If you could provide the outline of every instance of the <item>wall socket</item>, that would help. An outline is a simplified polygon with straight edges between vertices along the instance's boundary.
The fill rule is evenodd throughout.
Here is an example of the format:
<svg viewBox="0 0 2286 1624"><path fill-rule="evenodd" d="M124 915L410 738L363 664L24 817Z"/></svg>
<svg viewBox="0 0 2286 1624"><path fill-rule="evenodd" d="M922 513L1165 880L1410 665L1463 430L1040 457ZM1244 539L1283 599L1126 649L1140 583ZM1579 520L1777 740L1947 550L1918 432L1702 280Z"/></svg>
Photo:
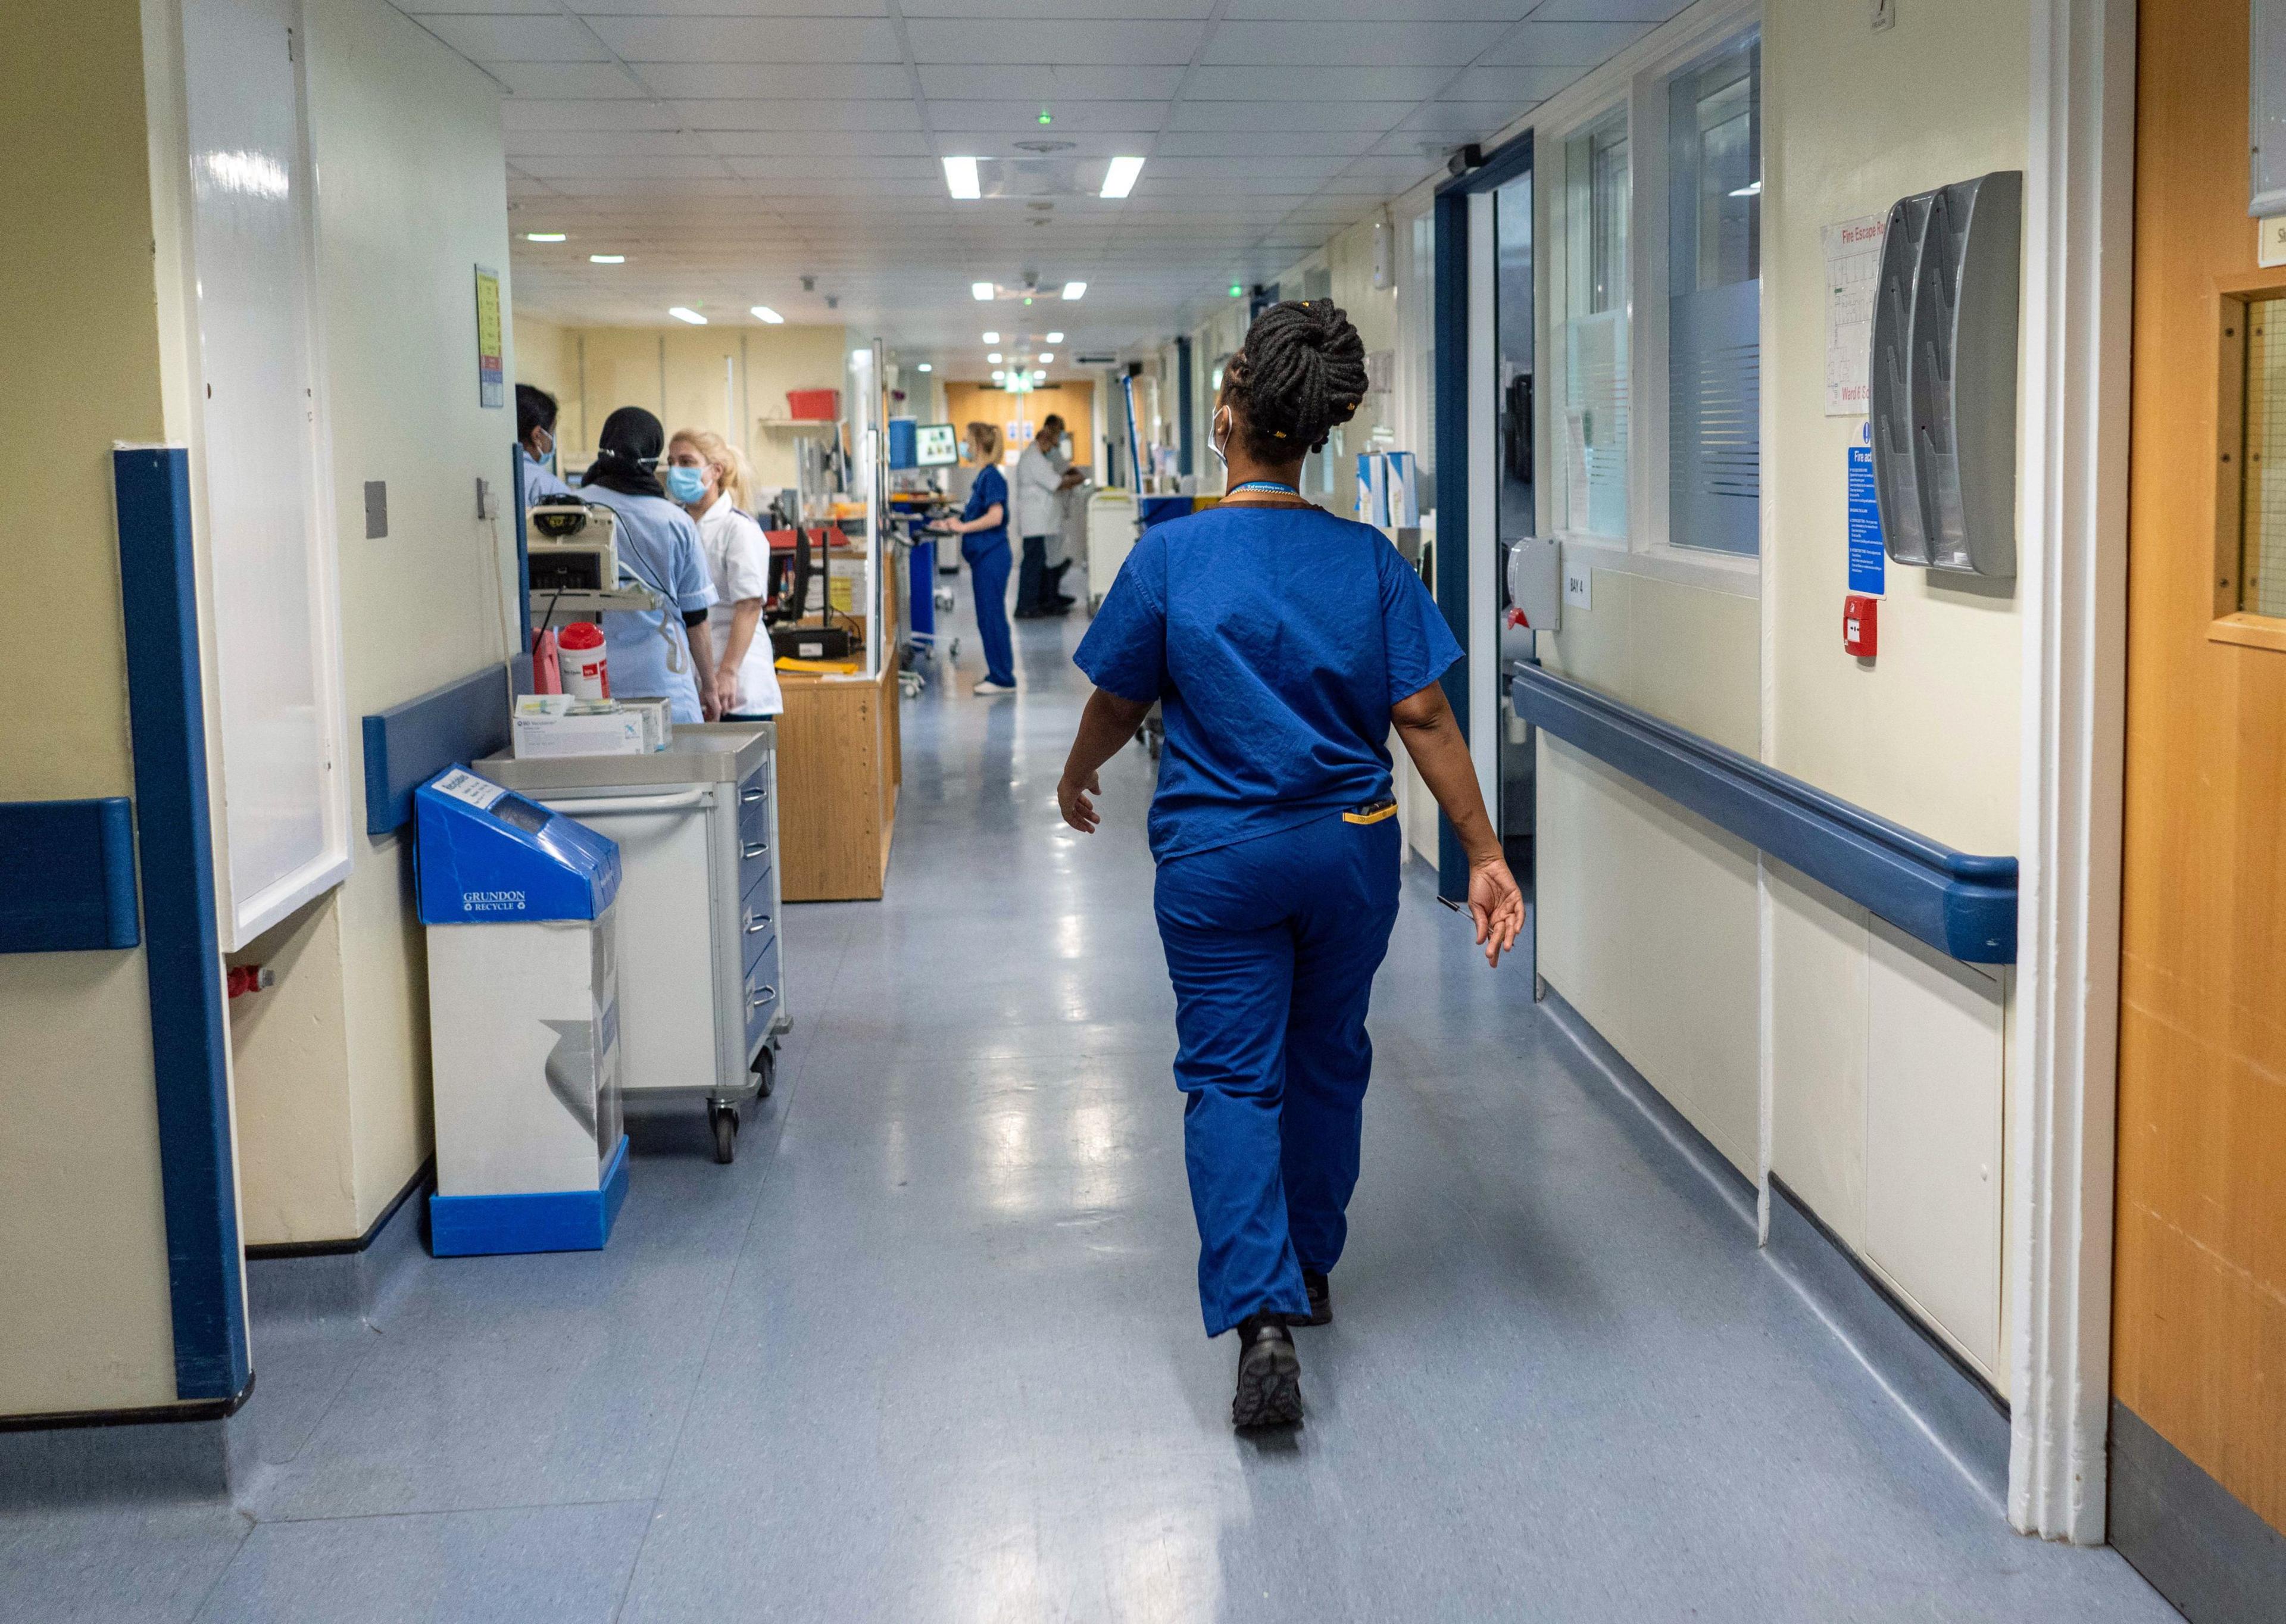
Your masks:
<svg viewBox="0 0 2286 1624"><path fill-rule="evenodd" d="M1891 28L1896 25L1898 0L1870 0L1872 30L1878 32Z"/></svg>

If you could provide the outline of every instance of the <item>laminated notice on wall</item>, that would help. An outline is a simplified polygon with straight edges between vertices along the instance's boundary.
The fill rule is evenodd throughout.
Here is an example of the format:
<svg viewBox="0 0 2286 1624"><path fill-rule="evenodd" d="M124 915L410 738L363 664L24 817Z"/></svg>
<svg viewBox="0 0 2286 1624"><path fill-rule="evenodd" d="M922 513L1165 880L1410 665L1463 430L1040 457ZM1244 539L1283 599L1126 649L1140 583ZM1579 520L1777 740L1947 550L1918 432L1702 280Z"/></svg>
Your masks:
<svg viewBox="0 0 2286 1624"><path fill-rule="evenodd" d="M1875 292L1878 285L1887 222L1885 216L1867 216L1821 228L1827 285L1826 416L1864 414L1869 411L1869 382Z"/></svg>
<svg viewBox="0 0 2286 1624"><path fill-rule="evenodd" d="M480 264L475 268L477 335L481 406L491 409L504 406L504 339L499 273Z"/></svg>
<svg viewBox="0 0 2286 1624"><path fill-rule="evenodd" d="M1886 556L1872 462L1872 449L1868 431L1859 443L1848 447L1847 486L1848 591L1856 594L1882 595L1886 589Z"/></svg>

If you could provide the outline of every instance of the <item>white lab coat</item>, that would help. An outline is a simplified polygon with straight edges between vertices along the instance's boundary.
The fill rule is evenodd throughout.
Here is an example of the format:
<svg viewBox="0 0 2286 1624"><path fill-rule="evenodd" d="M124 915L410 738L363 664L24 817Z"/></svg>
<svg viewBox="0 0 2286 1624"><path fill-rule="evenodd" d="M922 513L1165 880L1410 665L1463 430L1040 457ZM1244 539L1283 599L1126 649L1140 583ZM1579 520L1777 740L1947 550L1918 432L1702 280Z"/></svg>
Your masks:
<svg viewBox="0 0 2286 1624"><path fill-rule="evenodd" d="M1013 481L1014 522L1010 527L1012 535L1021 538L1052 535L1060 528L1062 516L1059 488L1061 475L1054 461L1034 443L1028 444L1019 458Z"/></svg>
<svg viewBox="0 0 2286 1624"><path fill-rule="evenodd" d="M769 547L758 523L736 508L727 493L721 495L698 521L701 542L717 598L709 614L717 661L726 656L737 602L767 596ZM758 623L745 656L737 671L738 695L725 714L742 715L776 715L784 709L783 695L776 674L774 652L767 627Z"/></svg>

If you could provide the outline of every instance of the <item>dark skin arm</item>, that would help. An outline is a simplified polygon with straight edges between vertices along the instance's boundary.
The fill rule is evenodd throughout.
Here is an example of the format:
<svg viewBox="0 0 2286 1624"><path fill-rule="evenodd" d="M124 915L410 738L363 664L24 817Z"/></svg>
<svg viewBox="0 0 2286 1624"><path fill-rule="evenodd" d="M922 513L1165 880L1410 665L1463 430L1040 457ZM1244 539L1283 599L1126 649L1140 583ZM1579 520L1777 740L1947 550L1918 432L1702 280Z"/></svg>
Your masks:
<svg viewBox="0 0 2286 1624"><path fill-rule="evenodd" d="M1130 700L1097 688L1088 700L1058 789L1059 806L1068 824L1083 833L1092 833L1101 821L1091 798L1101 792L1098 769L1136 736L1150 709L1150 703Z"/></svg>

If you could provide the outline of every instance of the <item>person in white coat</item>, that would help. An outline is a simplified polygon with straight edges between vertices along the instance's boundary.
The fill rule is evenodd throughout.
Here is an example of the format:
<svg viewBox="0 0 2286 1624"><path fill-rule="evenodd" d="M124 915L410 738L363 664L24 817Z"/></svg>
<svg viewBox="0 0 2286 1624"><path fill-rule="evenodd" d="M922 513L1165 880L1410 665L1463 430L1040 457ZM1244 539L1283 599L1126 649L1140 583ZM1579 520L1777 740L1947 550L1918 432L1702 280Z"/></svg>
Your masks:
<svg viewBox="0 0 2286 1624"><path fill-rule="evenodd" d="M1065 423L1060 415L1051 414L1044 420L1037 436L1019 456L1014 482L1015 517L1022 545L1015 617L1022 619L1065 613L1071 603L1054 595L1049 587L1048 556L1051 540L1062 527L1061 493L1083 477L1059 461Z"/></svg>
<svg viewBox="0 0 2286 1624"><path fill-rule="evenodd" d="M775 716L784 708L772 643L761 626L768 580L769 550L766 536L747 510L752 501L752 475L744 453L710 429L684 429L673 435L663 474L670 495L695 519L715 592L713 634L721 651L716 675L716 691L725 720Z"/></svg>

